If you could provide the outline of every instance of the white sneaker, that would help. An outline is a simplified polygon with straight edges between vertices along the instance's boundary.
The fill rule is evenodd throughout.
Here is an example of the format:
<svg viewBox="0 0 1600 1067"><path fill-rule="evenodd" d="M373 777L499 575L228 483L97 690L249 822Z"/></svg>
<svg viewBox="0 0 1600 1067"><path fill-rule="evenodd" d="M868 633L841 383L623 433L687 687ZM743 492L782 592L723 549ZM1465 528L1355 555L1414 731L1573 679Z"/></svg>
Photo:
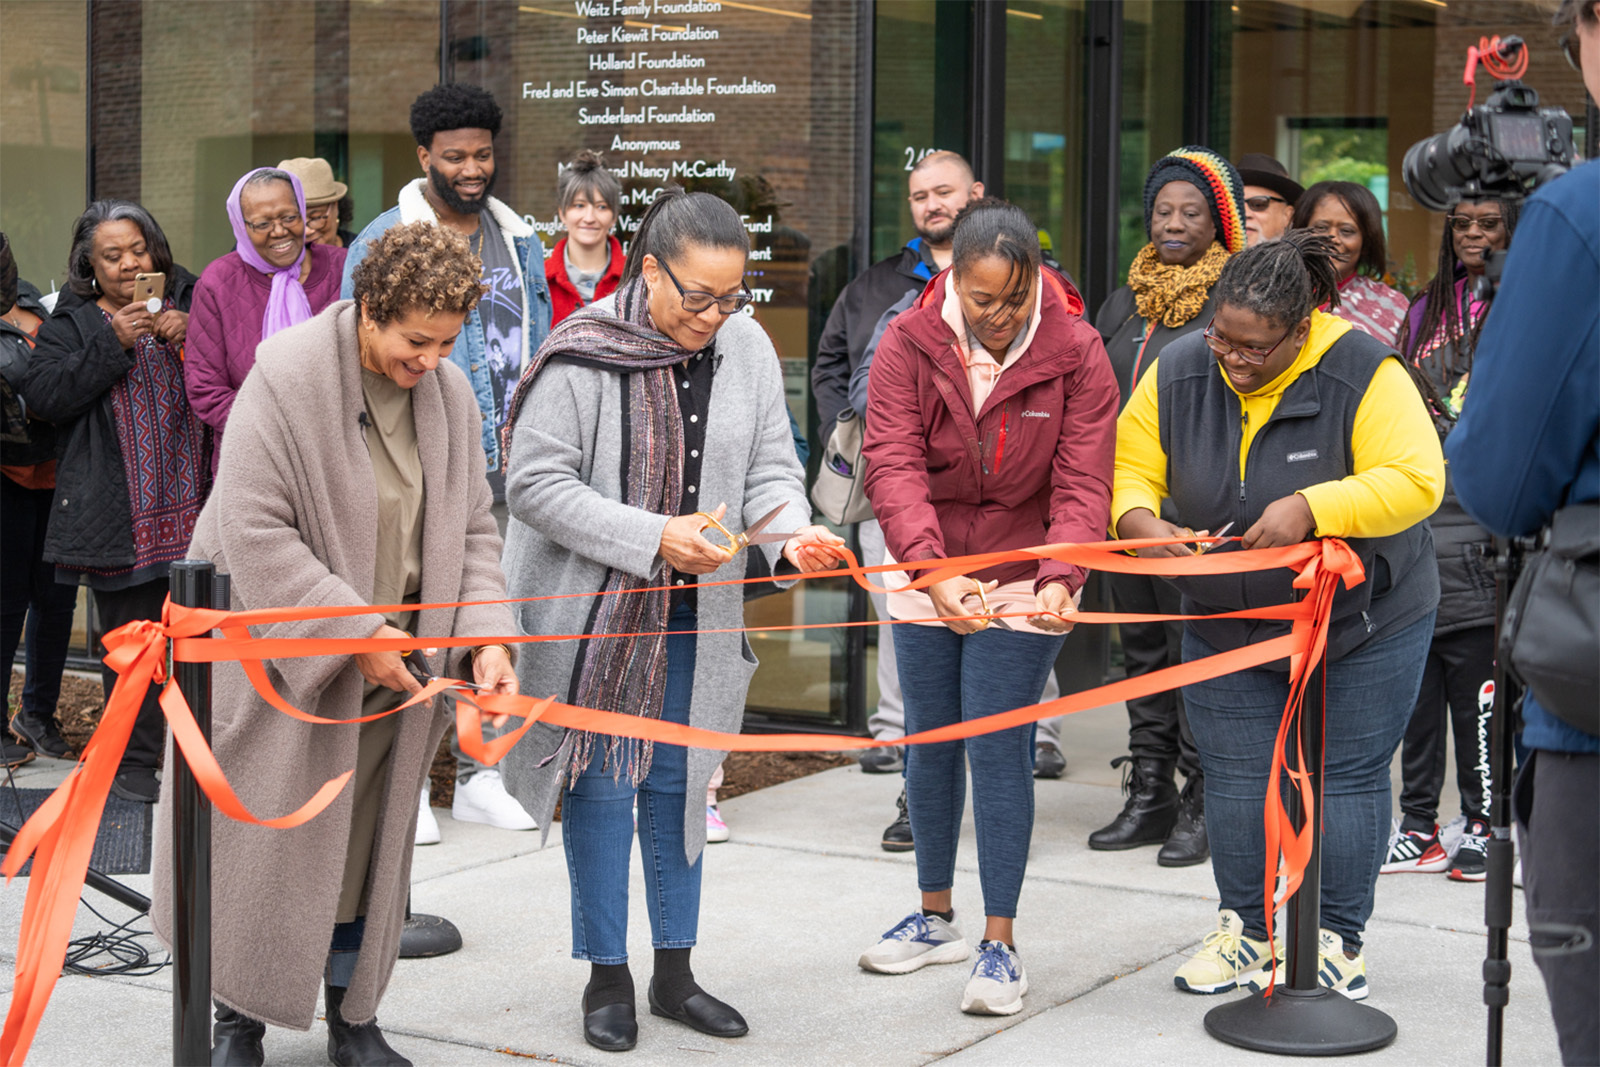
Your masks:
<svg viewBox="0 0 1600 1067"><path fill-rule="evenodd" d="M862 954L858 961L860 967L866 970L889 974L905 974L931 964L963 962L969 956L969 947L960 930L952 923L936 917L925 917L920 910L908 915L882 937L880 941Z"/></svg>
<svg viewBox="0 0 1600 1067"><path fill-rule="evenodd" d="M423 785L421 792L419 814L414 839L414 845L423 846L436 844L441 841L440 829L429 802L430 791L428 785Z"/></svg>
<svg viewBox="0 0 1600 1067"><path fill-rule="evenodd" d="M1207 995L1227 992L1240 987L1255 991L1265 988L1270 974L1274 956L1282 964L1284 952L1281 941L1275 940L1273 946L1245 934L1241 917L1233 909L1220 909L1218 913L1218 930L1206 935L1197 954L1186 961L1174 975L1174 986L1187 992ZM1280 968L1279 983L1285 979Z"/></svg>
<svg viewBox="0 0 1600 1067"><path fill-rule="evenodd" d="M505 789L498 769L486 768L476 772L465 782L457 782L452 807L452 816L456 821L483 823L497 828L523 831L537 829L537 823Z"/></svg>
<svg viewBox="0 0 1600 1067"><path fill-rule="evenodd" d="M1015 1014L1021 1010L1023 997L1028 991L1028 981L1022 963L1016 953L1000 941L982 941L979 946L979 952L970 978L964 990L961 1006L963 1012L975 1014L1006 1015Z"/></svg>

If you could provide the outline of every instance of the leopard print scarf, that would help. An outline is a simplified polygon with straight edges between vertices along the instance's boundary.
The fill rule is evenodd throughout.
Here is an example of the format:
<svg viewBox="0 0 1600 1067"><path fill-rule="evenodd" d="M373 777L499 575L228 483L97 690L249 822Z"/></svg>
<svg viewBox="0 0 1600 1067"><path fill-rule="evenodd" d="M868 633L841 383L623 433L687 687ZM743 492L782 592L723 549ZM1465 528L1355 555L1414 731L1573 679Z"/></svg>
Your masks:
<svg viewBox="0 0 1600 1067"><path fill-rule="evenodd" d="M1220 242L1214 242L1192 268L1165 264L1160 261L1153 243L1146 245L1136 256L1129 270L1128 283L1135 296L1137 313L1148 323L1158 323L1170 328L1179 327L1193 319L1201 310L1229 255Z"/></svg>

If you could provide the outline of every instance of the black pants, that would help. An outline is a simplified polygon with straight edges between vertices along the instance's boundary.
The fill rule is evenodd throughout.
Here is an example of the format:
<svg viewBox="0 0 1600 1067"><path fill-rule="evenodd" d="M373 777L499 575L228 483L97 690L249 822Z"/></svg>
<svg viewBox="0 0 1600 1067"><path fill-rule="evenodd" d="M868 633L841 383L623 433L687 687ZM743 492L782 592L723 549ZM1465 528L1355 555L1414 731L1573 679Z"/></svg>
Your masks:
<svg viewBox="0 0 1600 1067"><path fill-rule="evenodd" d="M1514 798L1521 847L1526 908L1535 961L1545 982L1564 1064L1600 1064L1600 931L1600 755L1535 750L1520 772ZM1575 936L1577 927L1589 931L1588 948L1575 954L1552 950Z"/></svg>
<svg viewBox="0 0 1600 1067"><path fill-rule="evenodd" d="M1457 784L1463 813L1469 818L1487 819L1489 707L1479 708L1480 689L1493 678L1494 628L1490 625L1435 635L1428 653L1419 695L1401 747L1403 830L1429 833L1437 823L1440 797L1446 770L1447 727L1454 735Z"/></svg>
<svg viewBox="0 0 1600 1067"><path fill-rule="evenodd" d="M164 578L125 589L112 591L95 590L94 595L99 625L103 634L136 620L159 620L169 584ZM159 705L160 686L152 684L146 694L120 766L124 769L140 768L153 769L158 765L164 740L164 721ZM109 696L117 677L116 672L102 665L102 677L105 693Z"/></svg>
<svg viewBox="0 0 1600 1067"><path fill-rule="evenodd" d="M30 718L50 720L55 716L76 604L77 587L56 583L53 565L43 560L43 546L54 491L50 489L28 489L0 474L0 622L0 674L8 686L17 648L26 631L25 680L20 707Z"/></svg>
<svg viewBox="0 0 1600 1067"><path fill-rule="evenodd" d="M1134 757L1173 760L1187 778L1200 775L1199 761L1179 690L1173 689L1127 701L1130 726L1129 751ZM1119 625L1126 673L1131 678L1182 663L1182 622L1151 622ZM1115 608L1119 612L1154 614L1175 614L1181 611L1181 595L1167 582L1149 575L1113 573L1107 575Z"/></svg>

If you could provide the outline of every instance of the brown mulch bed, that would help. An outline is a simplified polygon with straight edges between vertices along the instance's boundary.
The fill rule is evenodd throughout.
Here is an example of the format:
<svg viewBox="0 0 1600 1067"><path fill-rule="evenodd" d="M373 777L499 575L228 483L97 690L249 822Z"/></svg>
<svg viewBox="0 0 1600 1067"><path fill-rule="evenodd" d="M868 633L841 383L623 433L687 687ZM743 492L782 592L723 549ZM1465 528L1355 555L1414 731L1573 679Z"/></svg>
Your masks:
<svg viewBox="0 0 1600 1067"><path fill-rule="evenodd" d="M719 791L719 799L728 799L794 779L852 763L853 756L840 753L795 752L730 753L724 763L724 782ZM79 751L87 742L99 720L102 703L102 690L99 680L67 674L64 678L57 714L63 736ZM453 798L455 766L446 740L442 745L431 769L431 801L434 806L449 807ZM11 707L21 699L22 675L14 670L10 690Z"/></svg>

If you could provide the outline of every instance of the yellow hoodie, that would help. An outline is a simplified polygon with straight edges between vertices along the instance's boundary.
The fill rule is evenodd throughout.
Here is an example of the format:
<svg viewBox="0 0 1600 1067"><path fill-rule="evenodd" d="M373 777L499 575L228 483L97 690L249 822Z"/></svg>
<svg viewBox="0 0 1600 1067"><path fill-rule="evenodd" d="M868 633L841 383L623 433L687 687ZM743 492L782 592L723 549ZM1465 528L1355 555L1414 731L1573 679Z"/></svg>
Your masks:
<svg viewBox="0 0 1600 1067"><path fill-rule="evenodd" d="M1320 483L1298 490L1311 507L1317 536L1380 537L1396 534L1431 516L1441 502L1445 486L1444 460L1437 433L1413 381L1398 359L1386 359L1374 375L1357 409L1351 444L1355 473L1342 479ZM1161 501L1169 495L1166 480L1168 462L1160 442L1156 367L1154 363L1141 379L1119 419L1111 516L1113 533L1122 515L1141 506L1159 515ZM1250 445L1257 430L1266 425L1287 387L1320 361L1331 345L1352 327L1347 321L1313 310L1308 338L1286 372L1251 394L1237 394L1245 421L1236 474L1243 481ZM1219 366L1216 371L1233 388Z"/></svg>

